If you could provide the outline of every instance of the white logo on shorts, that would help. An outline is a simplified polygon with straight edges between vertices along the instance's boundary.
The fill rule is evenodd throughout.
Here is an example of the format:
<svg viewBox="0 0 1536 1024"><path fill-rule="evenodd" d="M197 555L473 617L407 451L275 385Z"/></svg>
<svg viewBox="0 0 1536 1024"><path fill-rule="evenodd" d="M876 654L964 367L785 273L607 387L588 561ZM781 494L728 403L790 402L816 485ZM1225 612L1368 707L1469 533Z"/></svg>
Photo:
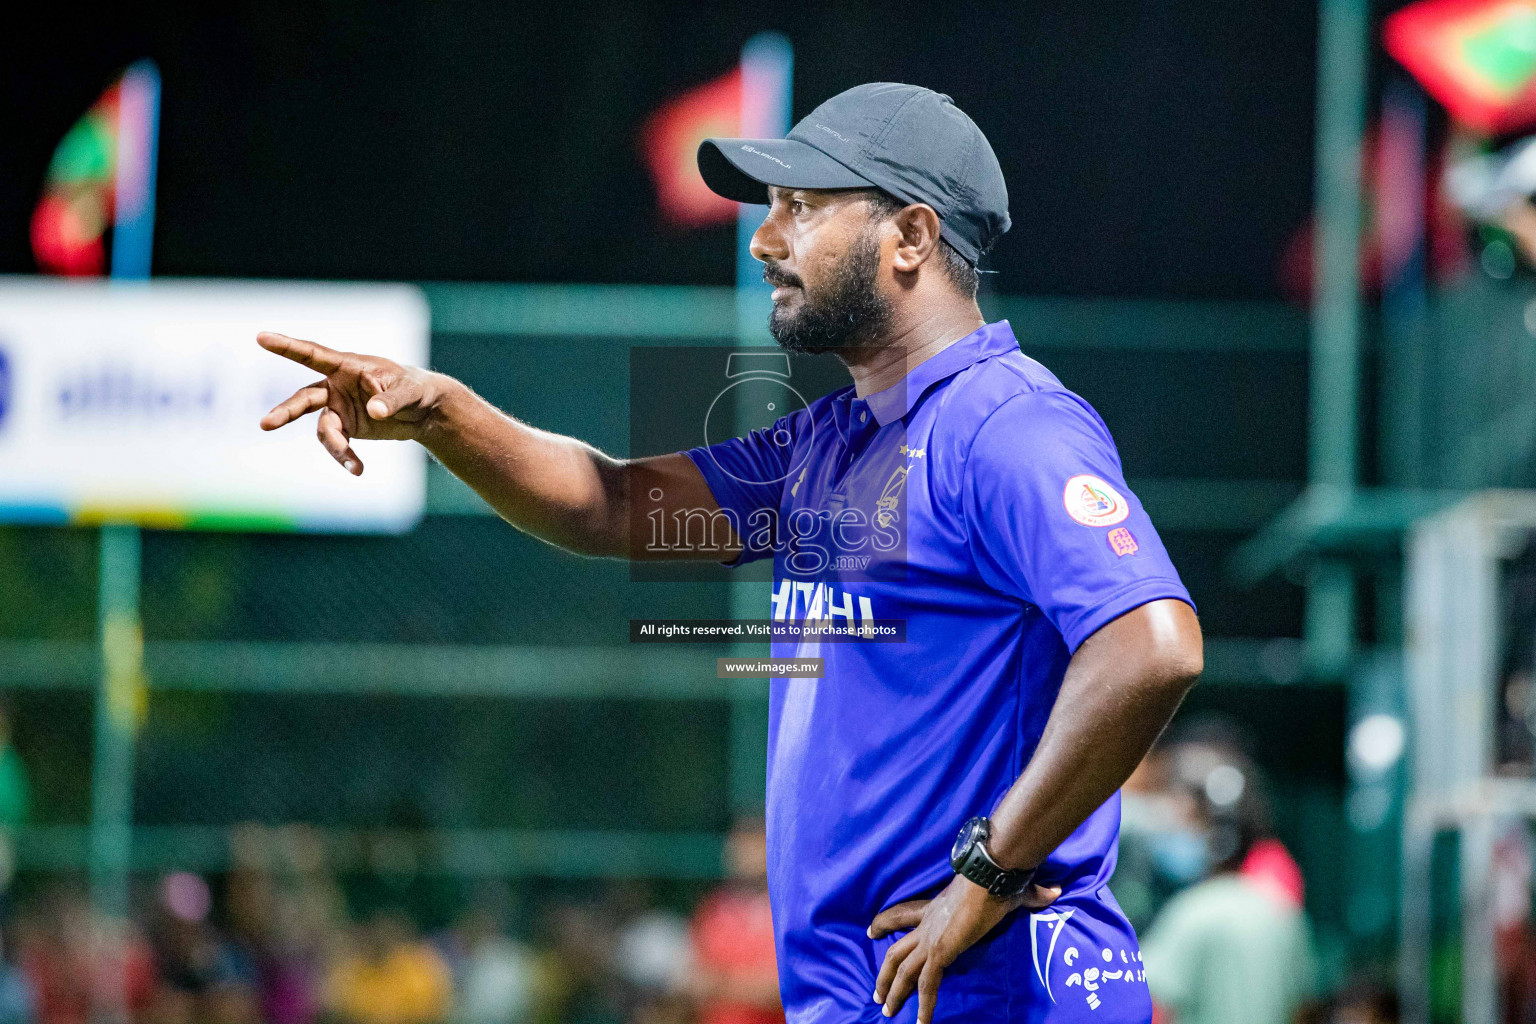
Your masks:
<svg viewBox="0 0 1536 1024"><path fill-rule="evenodd" d="M1085 1000L1090 1010L1097 1010L1108 996L1104 990L1112 983L1145 983L1140 951L1121 949L1118 954L1120 966L1115 970L1116 952L1108 948L1099 949L1098 958L1103 964L1096 962L1092 953L1083 955L1077 946L1069 945L1063 952L1063 962L1068 969L1077 968L1079 959L1087 962L1068 976L1064 984L1066 988L1078 987L1084 992ZM1030 914L1032 959L1036 973L1053 1003L1057 1001L1051 988L1050 971L1055 948L1067 921L1074 914L1075 907L1058 911L1052 910ZM1043 964L1039 952L1039 934L1038 925L1043 922L1051 926L1049 942Z"/></svg>
<svg viewBox="0 0 1536 1024"><path fill-rule="evenodd" d="M1068 908L1062 911L1037 912L1030 915L1032 957L1037 976L1045 987L1053 1003L1056 1001L1052 993L1049 979L1050 961L1062 929L1067 921L1074 912L1075 908ZM1053 924L1043 972L1038 951L1038 925L1041 921Z"/></svg>

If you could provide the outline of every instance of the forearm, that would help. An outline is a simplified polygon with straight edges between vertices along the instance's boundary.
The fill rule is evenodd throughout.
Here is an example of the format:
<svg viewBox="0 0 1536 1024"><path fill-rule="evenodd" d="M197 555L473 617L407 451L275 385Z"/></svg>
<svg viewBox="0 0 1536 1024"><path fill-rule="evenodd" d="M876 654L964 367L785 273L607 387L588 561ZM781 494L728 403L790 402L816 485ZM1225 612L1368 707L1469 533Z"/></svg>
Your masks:
<svg viewBox="0 0 1536 1024"><path fill-rule="evenodd" d="M988 851L1005 867L1030 867L1039 864L1124 783L1162 732L1201 670L1199 627L1187 605L1169 600L1135 610L1088 639L1070 664L1039 744L1027 767L992 813L993 830Z"/></svg>
<svg viewBox="0 0 1536 1024"><path fill-rule="evenodd" d="M619 555L626 545L627 529L623 503L625 465L581 440L529 427L494 407L461 383L443 378L441 395L417 439L452 473L471 487L508 523L547 542L586 555Z"/></svg>

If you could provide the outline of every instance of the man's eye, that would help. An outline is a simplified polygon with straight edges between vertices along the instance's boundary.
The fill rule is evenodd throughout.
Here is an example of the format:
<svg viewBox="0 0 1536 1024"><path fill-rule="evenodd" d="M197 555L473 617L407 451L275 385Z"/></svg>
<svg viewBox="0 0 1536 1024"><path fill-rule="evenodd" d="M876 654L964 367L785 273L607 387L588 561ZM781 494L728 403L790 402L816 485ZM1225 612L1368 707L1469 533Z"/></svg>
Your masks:
<svg viewBox="0 0 1536 1024"><path fill-rule="evenodd" d="M790 205L793 214L798 215L802 213L804 209L804 203L800 200L792 200Z"/></svg>

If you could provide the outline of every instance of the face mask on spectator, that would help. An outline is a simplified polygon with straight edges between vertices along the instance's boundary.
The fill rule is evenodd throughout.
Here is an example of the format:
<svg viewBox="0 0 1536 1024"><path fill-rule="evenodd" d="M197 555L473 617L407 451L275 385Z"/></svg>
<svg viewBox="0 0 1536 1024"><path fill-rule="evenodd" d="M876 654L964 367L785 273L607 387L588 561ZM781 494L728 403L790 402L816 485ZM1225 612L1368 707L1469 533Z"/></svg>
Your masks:
<svg viewBox="0 0 1536 1024"><path fill-rule="evenodd" d="M1190 828L1181 827L1153 833L1148 836L1148 848L1156 871L1168 880L1180 885L1192 884L1204 877L1210 866L1209 844L1206 836Z"/></svg>

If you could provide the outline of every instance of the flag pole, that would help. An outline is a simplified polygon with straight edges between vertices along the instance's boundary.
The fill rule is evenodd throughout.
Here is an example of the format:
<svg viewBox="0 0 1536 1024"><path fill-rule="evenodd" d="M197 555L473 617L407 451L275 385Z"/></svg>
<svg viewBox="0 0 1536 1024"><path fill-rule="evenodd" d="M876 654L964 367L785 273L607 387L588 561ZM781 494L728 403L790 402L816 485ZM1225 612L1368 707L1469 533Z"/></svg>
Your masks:
<svg viewBox="0 0 1536 1024"><path fill-rule="evenodd" d="M92 904L105 936L115 936L128 916L132 834L133 775L137 732L144 699L143 646L139 604L141 544L140 528L128 522L107 522L100 529L98 596L98 629L101 669L96 699L88 860ZM115 281L142 281L150 277L160 101L160 77L154 62L142 59L129 67L120 82L111 277ZM112 969L102 972L93 992L92 1019L97 1024L116 1024L127 1019L127 965L122 946L104 952Z"/></svg>
<svg viewBox="0 0 1536 1024"><path fill-rule="evenodd" d="M749 38L741 53L742 88L741 135L748 138L780 138L788 133L790 122L793 52L788 38L776 32L764 32ZM768 729L768 698L760 681L743 679L731 683L730 792L732 809L738 813L753 813L763 810ZM750 253L751 239L767 212L763 206L742 205L738 214L736 268L737 348L771 346L775 343L766 328L771 307L771 288L763 281L761 265ZM731 614L734 619L766 619L771 585L762 582L731 581ZM737 657L761 656L761 643L737 643L731 653ZM748 410L738 409L738 435L757 426Z"/></svg>

